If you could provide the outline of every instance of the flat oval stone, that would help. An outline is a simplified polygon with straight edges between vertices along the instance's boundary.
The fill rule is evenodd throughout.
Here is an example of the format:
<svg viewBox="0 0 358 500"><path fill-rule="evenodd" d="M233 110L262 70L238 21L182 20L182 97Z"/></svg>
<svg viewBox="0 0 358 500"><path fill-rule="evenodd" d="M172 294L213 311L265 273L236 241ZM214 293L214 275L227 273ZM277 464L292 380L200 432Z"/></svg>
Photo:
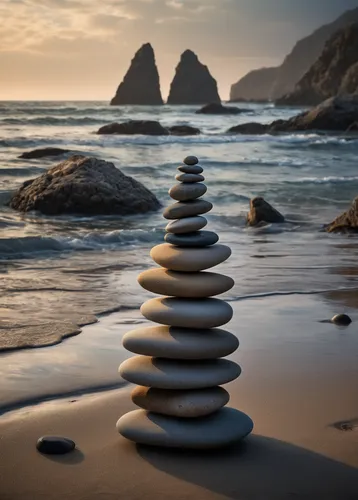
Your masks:
<svg viewBox="0 0 358 500"><path fill-rule="evenodd" d="M191 174L200 174L203 172L203 168L201 166L197 165L185 165L178 167L178 169L181 172Z"/></svg>
<svg viewBox="0 0 358 500"><path fill-rule="evenodd" d="M206 185L199 183L181 183L177 184L170 189L169 192L170 197L176 200L181 201L188 201L193 200L202 196L206 193L207 189Z"/></svg>
<svg viewBox="0 0 358 500"><path fill-rule="evenodd" d="M38 439L36 446L39 452L45 454L56 455L60 455L68 453L75 449L75 442L70 439L64 437L54 436L43 436Z"/></svg>
<svg viewBox="0 0 358 500"><path fill-rule="evenodd" d="M184 163L187 165L196 165L199 161L197 157L195 156L188 156L184 159Z"/></svg>
<svg viewBox="0 0 358 500"><path fill-rule="evenodd" d="M213 207L212 203L202 199L198 200L183 202L178 202L171 205L166 208L163 213L164 218L169 219L181 219L181 218L194 216L206 213L210 211Z"/></svg>
<svg viewBox="0 0 358 500"><path fill-rule="evenodd" d="M182 174L177 174L175 177L176 180L183 183L194 183L201 182L205 180L204 176L196 174L188 173L180 173Z"/></svg>
<svg viewBox="0 0 358 500"><path fill-rule="evenodd" d="M169 243L163 243L152 248L150 255L153 260L159 265L170 270L184 272L195 272L211 268L223 262L229 258L231 254L231 249L227 246L219 244L212 246L200 248L184 248L168 244Z"/></svg>
<svg viewBox="0 0 358 500"><path fill-rule="evenodd" d="M204 247L213 245L218 242L219 238L215 232L209 231L197 231L178 235L175 234L167 233L164 238L166 242L176 246L185 247Z"/></svg>
<svg viewBox="0 0 358 500"><path fill-rule="evenodd" d="M172 271L162 268L154 268L142 272L138 277L138 283L145 289L153 293L163 295L187 298L205 298L225 293L233 287L235 282L232 278L221 274L209 272L181 273L182 272Z"/></svg>
<svg viewBox="0 0 358 500"><path fill-rule="evenodd" d="M147 301L141 306L140 311L148 320L161 324L186 328L214 328L225 324L229 322L233 315L233 311L230 305L223 300L211 298L199 299L190 299L170 297L159 297Z"/></svg>
<svg viewBox="0 0 358 500"><path fill-rule="evenodd" d="M241 370L240 366L233 362L225 359L221 359L194 361L188 361L159 358L155 358L146 356L135 356L123 362L119 368L119 374L126 380L137 385L152 387L163 389L197 389L216 386L225 384L239 377Z"/></svg>
<svg viewBox="0 0 358 500"><path fill-rule="evenodd" d="M217 448L231 444L241 440L251 433L253 427L253 423L250 417L241 411L232 408L226 407L210 415L201 418L185 419L167 416L142 410L136 410L123 415L116 424L117 431L124 437L137 443L165 447L200 449L206 449Z"/></svg>
<svg viewBox="0 0 358 500"><path fill-rule="evenodd" d="M181 359L188 360L211 359L224 357L232 353L238 348L239 344L237 337L225 330L215 328L209 329L189 329L157 325L159 326L144 327L133 330L125 334L122 340L124 348L131 352L147 356L162 357L170 359Z"/></svg>
<svg viewBox="0 0 358 500"><path fill-rule="evenodd" d="M207 218L199 216L195 216L193 217L185 217L184 219L180 219L169 222L166 227L165 230L170 233L177 234L197 231L201 229L207 225Z"/></svg>
<svg viewBox="0 0 358 500"><path fill-rule="evenodd" d="M230 398L229 393L221 387L216 387L194 390L175 390L177 391L139 386L133 390L131 395L133 403L146 410L161 414L183 418L192 418L206 416L218 410L227 404Z"/></svg>

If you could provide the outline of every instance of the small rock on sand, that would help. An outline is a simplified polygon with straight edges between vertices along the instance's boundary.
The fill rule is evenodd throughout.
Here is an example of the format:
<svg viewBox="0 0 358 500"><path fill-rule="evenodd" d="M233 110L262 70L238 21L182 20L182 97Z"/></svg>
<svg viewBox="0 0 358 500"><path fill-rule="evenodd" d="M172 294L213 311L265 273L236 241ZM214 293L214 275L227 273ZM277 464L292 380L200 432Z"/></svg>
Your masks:
<svg viewBox="0 0 358 500"><path fill-rule="evenodd" d="M36 447L40 453L52 455L62 455L70 452L75 449L75 442L68 438L55 436L43 436L38 439Z"/></svg>

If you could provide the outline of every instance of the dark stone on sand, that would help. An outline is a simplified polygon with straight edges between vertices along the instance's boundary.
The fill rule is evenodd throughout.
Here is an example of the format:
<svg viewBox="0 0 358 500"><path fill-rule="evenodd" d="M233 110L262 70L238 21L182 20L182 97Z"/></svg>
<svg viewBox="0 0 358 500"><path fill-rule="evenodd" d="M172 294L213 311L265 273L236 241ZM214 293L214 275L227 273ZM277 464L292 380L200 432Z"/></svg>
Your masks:
<svg viewBox="0 0 358 500"><path fill-rule="evenodd" d="M198 128L187 125L177 125L169 127L170 136L171 135L181 136L194 135L198 135L201 133L199 128L198 130Z"/></svg>
<svg viewBox="0 0 358 500"><path fill-rule="evenodd" d="M109 215L113 214L126 215L144 213L160 208L160 204L155 195L135 179L125 175L112 163L92 157L87 157L80 155L75 155L55 166L39 177L25 182L15 193L10 202L11 208L24 212L37 211L47 215L55 215L69 213L92 215Z"/></svg>
<svg viewBox="0 0 358 500"><path fill-rule="evenodd" d="M207 67L200 62L196 54L190 50L186 50L181 56L180 62L176 68L176 72L173 80L171 84L170 91L167 104L196 104L219 103L221 102L218 92L217 83L210 73Z"/></svg>
<svg viewBox="0 0 358 500"><path fill-rule="evenodd" d="M152 135L156 136L163 135L169 135L169 131L161 125L158 121L146 120L129 120L131 121L120 123L112 123L101 127L97 132L97 134L107 134L130 135Z"/></svg>
<svg viewBox="0 0 358 500"><path fill-rule="evenodd" d="M47 147L45 148L41 148L26 152L22 153L19 157L19 158L26 159L34 159L55 156L59 156L69 152L69 151L70 150L66 149L51 147Z"/></svg>
<svg viewBox="0 0 358 500"><path fill-rule="evenodd" d="M161 96L159 76L155 60L154 50L150 44L146 43L137 51L125 76L118 88L115 97L111 100L111 105L162 105L163 101Z"/></svg>
<svg viewBox="0 0 358 500"><path fill-rule="evenodd" d="M351 207L345 212L339 216L331 223L325 227L325 231L329 232L352 233L358 233L358 196L353 201Z"/></svg>
<svg viewBox="0 0 358 500"><path fill-rule="evenodd" d="M73 451L76 447L75 442L68 438L61 437L57 436L44 436L39 438L36 445L37 449L40 453L52 455L61 455L66 454Z"/></svg>
<svg viewBox="0 0 358 500"><path fill-rule="evenodd" d="M219 238L215 232L209 231L197 231L189 233L177 234L167 233L164 238L166 242L176 246L183 247L204 247L213 245L218 242Z"/></svg>
<svg viewBox="0 0 358 500"><path fill-rule="evenodd" d="M285 221L284 216L275 209L267 202L261 197L257 197L250 200L250 210L247 216L247 224L251 226L257 226L260 222L275 223L282 223Z"/></svg>
<svg viewBox="0 0 358 500"><path fill-rule="evenodd" d="M336 314L331 320L331 322L337 325L343 326L347 326L351 324L352 322L351 318L346 314Z"/></svg>
<svg viewBox="0 0 358 500"><path fill-rule="evenodd" d="M211 103L204 106L198 110L197 109L196 114L215 114L220 115L233 114L237 114L248 111L250 110L245 109L241 109L237 107L230 106L230 107L222 105L221 103Z"/></svg>

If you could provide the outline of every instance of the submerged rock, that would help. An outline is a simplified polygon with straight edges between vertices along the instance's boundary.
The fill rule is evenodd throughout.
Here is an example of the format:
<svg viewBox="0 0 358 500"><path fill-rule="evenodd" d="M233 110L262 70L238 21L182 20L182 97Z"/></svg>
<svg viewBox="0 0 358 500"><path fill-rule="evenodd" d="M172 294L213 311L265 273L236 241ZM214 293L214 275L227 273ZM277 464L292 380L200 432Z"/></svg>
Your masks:
<svg viewBox="0 0 358 500"><path fill-rule="evenodd" d="M250 122L248 123L242 124L235 126L231 127L227 132L229 133L236 134L259 135L262 134L267 133L268 129L268 125L254 122Z"/></svg>
<svg viewBox="0 0 358 500"><path fill-rule="evenodd" d="M196 104L219 103L221 102L218 92L217 83L210 73L207 67L200 62L196 54L190 50L186 50L181 56L180 62L176 68L176 72L173 80L171 84L168 100L168 104Z"/></svg>
<svg viewBox="0 0 358 500"><path fill-rule="evenodd" d="M176 126L172 126L168 129L171 135L183 136L190 135L198 135L201 133L199 128L198 130L198 128L187 125L174 125Z"/></svg>
<svg viewBox="0 0 358 500"><path fill-rule="evenodd" d="M224 106L220 103L212 103L204 106L198 110L197 109L196 114L217 114L221 115L228 114L238 114L243 112L250 111L251 110L245 109L241 109L237 107L229 106Z"/></svg>
<svg viewBox="0 0 358 500"><path fill-rule="evenodd" d="M255 226L262 222L273 223L283 223L285 220L284 216L275 209L267 202L261 197L257 197L250 200L250 210L247 216L247 224L251 226Z"/></svg>
<svg viewBox="0 0 358 500"><path fill-rule="evenodd" d="M325 231L330 232L328 233L335 232L340 232L347 233L351 232L358 233L358 196L353 201L351 207L345 212L336 218L335 220L325 227Z"/></svg>
<svg viewBox="0 0 358 500"><path fill-rule="evenodd" d="M67 149L58 148L54 147L48 147L44 148L41 148L26 152L22 153L19 157L19 158L26 159L35 159L39 158L55 156L59 156L69 152L69 150Z"/></svg>
<svg viewBox="0 0 358 500"><path fill-rule="evenodd" d="M55 166L39 177L25 182L14 195L10 201L10 205L13 209L25 212L35 210L48 215L56 215L66 213L101 215L118 214L122 215L142 213L158 209L160 204L155 195L135 179L125 175L110 162L91 157L76 155Z"/></svg>
<svg viewBox="0 0 358 500"><path fill-rule="evenodd" d="M44 436L39 438L36 446L39 452L44 454L55 455L59 455L66 454L73 451L76 446L75 442L68 438L56 436Z"/></svg>
<svg viewBox="0 0 358 500"><path fill-rule="evenodd" d="M111 101L111 105L162 105L163 103L160 88L159 76L155 61L155 55L152 47L148 42L138 50L131 62L131 64L122 82L118 88L115 96Z"/></svg>
<svg viewBox="0 0 358 500"><path fill-rule="evenodd" d="M97 134L107 134L130 135L134 135L138 134L143 135L169 135L169 131L161 125L158 121L146 120L129 120L131 121L120 123L112 123L101 127L97 132Z"/></svg>

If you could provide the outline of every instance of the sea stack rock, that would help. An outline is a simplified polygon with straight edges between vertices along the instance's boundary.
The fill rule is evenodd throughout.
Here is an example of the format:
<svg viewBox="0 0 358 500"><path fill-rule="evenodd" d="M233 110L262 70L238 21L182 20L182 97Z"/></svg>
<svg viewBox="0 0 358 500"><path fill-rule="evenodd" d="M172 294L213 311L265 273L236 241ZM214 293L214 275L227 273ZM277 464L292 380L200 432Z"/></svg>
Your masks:
<svg viewBox="0 0 358 500"><path fill-rule="evenodd" d="M207 67L200 62L196 54L190 50L186 50L181 56L180 62L176 68L176 72L173 80L171 84L170 91L167 104L185 104L189 105L215 103L221 102L217 87L217 83L210 73Z"/></svg>
<svg viewBox="0 0 358 500"><path fill-rule="evenodd" d="M142 314L155 324L126 333L123 339L124 348L138 355L127 360L120 365L119 372L125 380L138 385L132 392L132 401L141 408L127 413L117 421L117 430L122 436L137 443L166 447L189 448L217 448L242 439L252 431L253 425L251 418L239 410L225 406L229 400L229 393L220 386L237 378L242 371L238 364L223 358L236 350L239 344L236 336L225 330L218 328L231 320L233 312L229 303L215 297L230 290L235 283L231 277L204 271L225 261L231 254L230 248L217 242L219 237L213 232L200 230L208 224L203 214L211 210L213 204L200 198L206 191L203 173L196 157L188 156L176 177L179 182L168 192L173 199L178 201L165 209L164 216L169 221L166 227L165 243L155 246L150 253L156 263L162 266L142 272L137 279L142 288L161 296L146 301L141 308Z"/></svg>
<svg viewBox="0 0 358 500"><path fill-rule="evenodd" d="M154 50L150 44L146 43L137 51L125 76L118 88L115 96L111 101L110 105L162 105L163 101L161 96L159 76L155 61Z"/></svg>

